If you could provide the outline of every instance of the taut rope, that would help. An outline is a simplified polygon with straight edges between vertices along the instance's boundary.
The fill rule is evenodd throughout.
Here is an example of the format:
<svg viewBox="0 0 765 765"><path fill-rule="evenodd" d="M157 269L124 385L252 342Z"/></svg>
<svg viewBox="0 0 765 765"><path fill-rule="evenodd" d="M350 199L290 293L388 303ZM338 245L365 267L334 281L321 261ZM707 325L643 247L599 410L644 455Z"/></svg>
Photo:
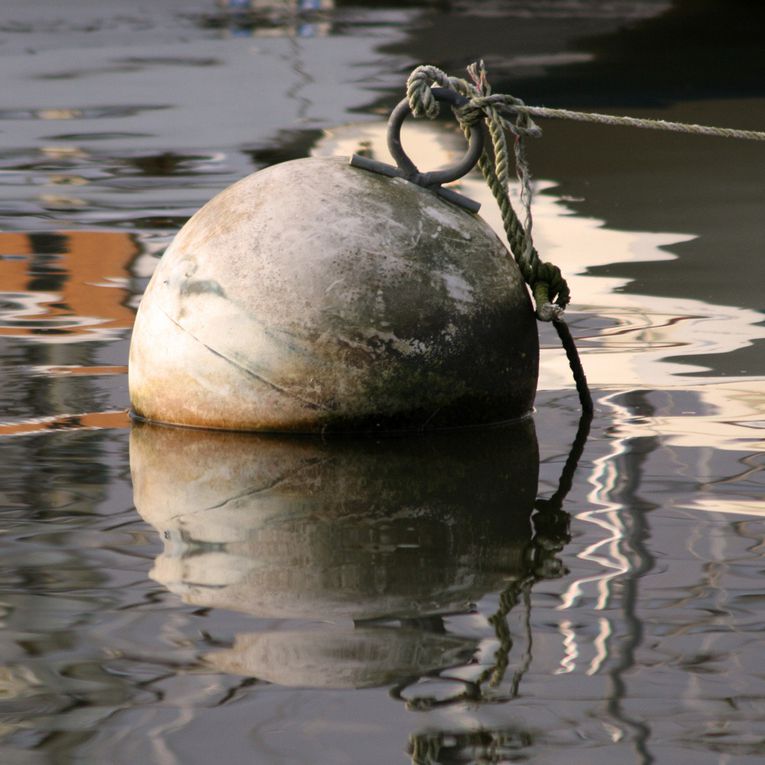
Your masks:
<svg viewBox="0 0 765 765"><path fill-rule="evenodd" d="M531 116L580 121L612 126L625 126L692 134L760 141L765 141L764 132L575 111L526 105L522 100L508 94L492 94L483 60L468 66L469 80L449 76L439 68L430 65L420 66L413 70L407 81L407 96L413 116L433 119L439 114L439 104L431 90L433 84L453 90L469 100L467 104L453 110L466 135L477 126L485 124L491 139L491 151L485 148L478 164L500 209L504 228L511 251L533 296L538 320L552 322L565 349L576 383L582 407L587 414L593 412L593 404L575 344L562 313L570 301L570 290L559 268L551 263L541 261L533 243L531 206L532 194L531 177L525 154L524 138L541 136L541 129L532 121ZM514 136L513 153L517 178L520 183L524 220L520 221L511 204L509 194L509 157L508 134Z"/></svg>

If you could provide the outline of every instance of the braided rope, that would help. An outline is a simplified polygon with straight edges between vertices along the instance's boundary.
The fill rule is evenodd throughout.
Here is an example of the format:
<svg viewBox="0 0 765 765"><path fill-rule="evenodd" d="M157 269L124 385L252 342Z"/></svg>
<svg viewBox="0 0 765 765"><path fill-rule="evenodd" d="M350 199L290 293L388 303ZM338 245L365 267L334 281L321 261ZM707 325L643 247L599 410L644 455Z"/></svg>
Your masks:
<svg viewBox="0 0 765 765"><path fill-rule="evenodd" d="M541 136L541 132L527 114L516 112L514 122L503 115L504 107L523 107L523 101L512 96L492 95L483 61L467 68L473 82L449 76L438 67L427 65L416 67L407 80L407 96L413 115L433 119L439 114L440 106L432 93L431 86L436 85L453 90L468 99L468 104L454 112L465 134L485 121L491 141L491 150L485 149L478 164L500 210L504 228L511 251L534 298L537 316L542 321L562 320L562 312L570 301L570 290L558 267L551 263L542 262L534 246L531 234L533 223L531 211L532 189L530 172L525 157L524 136ZM517 177L521 187L521 201L524 211L524 223L520 221L512 205L509 195L509 159L508 132L514 136L513 150Z"/></svg>
<svg viewBox="0 0 765 765"><path fill-rule="evenodd" d="M513 103L508 103L503 107L509 111L546 118L561 119L592 123L610 126L623 126L688 134L758 141L765 141L765 132L685 123L670 121L574 111L570 110L535 106Z"/></svg>
<svg viewBox="0 0 765 765"><path fill-rule="evenodd" d="M491 139L491 151L484 149L478 165L500 209L503 225L512 254L533 295L537 319L553 323L565 350L574 376L582 407L586 414L592 414L593 406L587 383L573 338L563 317L563 312L570 301L570 290L558 267L548 262L542 262L533 244L532 234L533 220L531 212L532 190L530 171L526 160L524 139L528 136L539 137L542 130L532 121L531 116L579 121L611 126L624 126L689 134L759 141L765 141L765 132L568 110L526 105L522 100L507 94L492 94L484 62L480 61L466 68L471 81L450 76L437 67L430 65L418 66L407 79L407 96L413 116L434 119L439 113L440 107L432 92L433 85L454 90L469 101L464 106L453 110L465 134L469 136L471 129L485 125ZM514 135L513 150L516 173L521 188L520 199L525 214L522 224L512 206L509 195L509 157L508 134Z"/></svg>
<svg viewBox="0 0 765 765"><path fill-rule="evenodd" d="M531 116L579 121L610 126L622 126L690 134L758 141L765 141L765 132L605 114L527 105L520 99L507 94L491 94L484 62L480 61L467 67L472 82L449 76L437 67L429 65L417 67L407 80L407 96L414 115L433 119L439 114L439 104L431 93L431 84L452 89L469 99L469 104L454 112L467 135L472 126L485 122L491 138L493 157L486 151L478 163L499 206L511 250L534 296L538 318L545 321L554 321L561 317L562 311L570 301L570 292L558 268L550 263L542 263L533 247L531 205L532 190L523 137L541 137L541 129L531 120ZM521 199L526 219L522 225L511 205L507 191L509 182L507 132L515 136L514 149L516 170L521 189ZM514 123L503 115L515 115Z"/></svg>
<svg viewBox="0 0 765 765"><path fill-rule="evenodd" d="M483 61L470 65L467 71L472 81L451 77L437 67L430 65L418 66L407 79L407 96L413 116L434 119L439 113L440 107L432 92L433 84L450 89L468 99L468 103L454 112L465 134L485 123L491 140L491 151L485 148L477 163L500 209L503 225L512 254L534 298L536 315L539 320L553 323L565 350L573 373L581 405L585 413L592 414L593 405L586 378L573 340L562 313L570 301L570 289L559 268L552 263L541 261L533 244L532 233L533 220L531 210L532 193L531 176L525 154L524 137L529 136L538 137L542 132L526 112L522 101L510 95L492 95ZM514 136L513 151L516 173L521 189L520 199L524 210L524 222L520 221L511 203L509 193L509 158L508 133ZM504 115L511 110L514 117L512 121Z"/></svg>

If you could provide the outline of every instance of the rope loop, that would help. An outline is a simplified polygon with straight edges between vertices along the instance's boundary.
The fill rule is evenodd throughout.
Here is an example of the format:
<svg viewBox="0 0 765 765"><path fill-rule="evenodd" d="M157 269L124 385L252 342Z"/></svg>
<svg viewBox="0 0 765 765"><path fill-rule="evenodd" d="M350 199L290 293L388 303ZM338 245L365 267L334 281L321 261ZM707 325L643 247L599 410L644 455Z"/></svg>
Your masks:
<svg viewBox="0 0 765 765"><path fill-rule="evenodd" d="M499 206L510 249L535 300L537 317L544 322L559 319L570 300L570 291L559 269L551 264L541 263L533 244L531 204L532 196L531 176L525 154L524 138L541 136L541 130L525 110L523 100L510 95L492 93L484 63L480 60L467 68L470 81L449 76L438 67L427 65L416 67L407 80L407 96L412 114L434 120L441 109L432 92L433 86L452 89L469 99L464 106L452 110L466 135L473 129L485 124L491 139L491 150L485 149L478 164ZM524 222L520 221L512 206L509 195L511 154L514 160L516 175L521 187L520 199L524 214ZM512 148L507 136L512 136Z"/></svg>
<svg viewBox="0 0 765 765"><path fill-rule="evenodd" d="M511 95L492 93L484 63L480 60L467 68L470 81L449 76L439 68L429 65L417 67L407 79L407 97L411 112L416 117L436 118L441 110L432 90L434 86L453 90L466 98L468 103L452 110L467 138L473 130L486 128L491 139L491 146L483 149L478 165L499 207L510 250L534 298L536 315L539 320L553 323L564 347L572 370L583 411L591 415L593 408L587 383L574 343L562 313L571 300L569 287L559 268L551 263L541 261L533 244L532 233L533 220L531 211L532 191L531 175L525 152L525 138L541 136L541 129L536 125L523 101ZM509 193L511 153L514 161L516 176L520 185L520 197L524 218L522 223L512 206ZM512 137L512 148L508 136Z"/></svg>
<svg viewBox="0 0 765 765"><path fill-rule="evenodd" d="M592 401L573 340L562 314L570 300L570 290L559 268L550 263L541 262L533 244L531 207L532 189L530 172L525 153L525 138L541 136L541 129L532 121L532 116L572 120L605 125L630 127L765 142L765 132L604 114L590 113L536 106L527 106L522 100L507 94L493 94L483 60L466 67L470 80L451 77L433 65L418 66L407 79L407 96L413 116L434 119L439 115L439 105L432 93L433 85L454 90L467 99L467 103L453 111L465 134L485 125L491 140L491 150L485 147L478 164L500 209L504 228L512 254L533 295L538 319L553 323L564 346L576 381L584 412L592 413ZM512 150L524 219L520 221L511 204L509 193L509 171L510 151L508 136L512 136Z"/></svg>
<svg viewBox="0 0 765 765"><path fill-rule="evenodd" d="M469 94L463 89L464 80L449 76L439 68L432 65L424 65L416 68L410 75L407 81L407 95L412 113L414 117L425 117L432 120L440 114L440 105L430 91L433 84L456 91L465 97Z"/></svg>

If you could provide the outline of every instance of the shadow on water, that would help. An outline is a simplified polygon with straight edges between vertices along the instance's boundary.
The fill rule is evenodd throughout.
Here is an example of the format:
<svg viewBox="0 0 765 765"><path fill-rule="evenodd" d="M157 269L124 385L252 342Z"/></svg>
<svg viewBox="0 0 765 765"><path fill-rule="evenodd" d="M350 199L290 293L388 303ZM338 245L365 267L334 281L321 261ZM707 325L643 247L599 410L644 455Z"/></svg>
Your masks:
<svg viewBox="0 0 765 765"><path fill-rule="evenodd" d="M164 547L149 576L193 606L229 609L257 617L282 620L277 628L239 634L226 646L213 641L201 661L210 668L284 686L329 689L390 686L392 696L417 711L450 705L506 702L517 696L523 676L532 660L531 589L540 580L559 578L567 573L558 555L570 539L568 514L562 509L589 431L589 420L583 419L555 492L549 499L537 498L539 461L534 423L531 419L495 430L436 434L409 439L327 441L168 428L146 424L134 425L129 443L136 510L161 535ZM496 649L489 653L479 639L449 626L449 617L477 613L475 603L490 593L498 593L498 608L488 619ZM442 762L433 752L453 750L452 734L445 734L438 748L433 733L409 741L413 762ZM498 745L512 734L487 732L459 737L464 750ZM515 608L523 609L523 648L517 657L507 616Z"/></svg>

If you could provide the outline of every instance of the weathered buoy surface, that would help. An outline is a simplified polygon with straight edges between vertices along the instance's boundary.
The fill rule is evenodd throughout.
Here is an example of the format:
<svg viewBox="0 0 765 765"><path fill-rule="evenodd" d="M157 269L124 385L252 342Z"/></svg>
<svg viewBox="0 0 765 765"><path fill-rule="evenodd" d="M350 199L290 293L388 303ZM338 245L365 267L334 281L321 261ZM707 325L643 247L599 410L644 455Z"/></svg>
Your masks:
<svg viewBox="0 0 765 765"><path fill-rule="evenodd" d="M521 417L531 411L537 382L538 342L534 314L520 271L502 243L479 217L402 178L390 178L350 166L344 158L307 158L276 165L247 177L217 195L186 223L162 258L139 307L131 345L129 376L132 407L139 417L160 422L219 429L304 432L414 429L483 424Z"/></svg>

